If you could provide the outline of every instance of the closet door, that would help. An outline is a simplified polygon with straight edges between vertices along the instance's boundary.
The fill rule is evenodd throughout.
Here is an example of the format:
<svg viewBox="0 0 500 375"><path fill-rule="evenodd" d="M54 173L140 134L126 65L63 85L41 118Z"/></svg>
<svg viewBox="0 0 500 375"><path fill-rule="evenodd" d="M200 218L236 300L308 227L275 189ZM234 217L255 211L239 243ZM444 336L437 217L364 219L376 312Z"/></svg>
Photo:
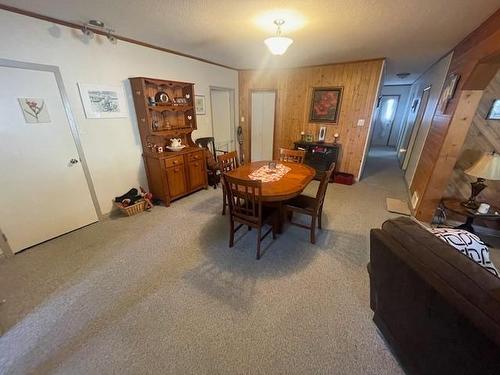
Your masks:
<svg viewBox="0 0 500 375"><path fill-rule="evenodd" d="M268 160L273 160L273 146L275 111L276 93L273 91L257 91L252 92L251 101L251 161Z"/></svg>
<svg viewBox="0 0 500 375"><path fill-rule="evenodd" d="M235 151L234 136L234 129L232 115L234 112L234 108L232 108L232 102L231 97L232 93L230 90L216 89L211 89L210 93L212 114L212 127L215 140L216 149L227 151Z"/></svg>
<svg viewBox="0 0 500 375"><path fill-rule="evenodd" d="M16 252L49 239L97 221L97 216L85 175L83 171L54 72L0 66L0 135L0 182L2 189L0 196L0 228L5 235L12 250Z"/></svg>

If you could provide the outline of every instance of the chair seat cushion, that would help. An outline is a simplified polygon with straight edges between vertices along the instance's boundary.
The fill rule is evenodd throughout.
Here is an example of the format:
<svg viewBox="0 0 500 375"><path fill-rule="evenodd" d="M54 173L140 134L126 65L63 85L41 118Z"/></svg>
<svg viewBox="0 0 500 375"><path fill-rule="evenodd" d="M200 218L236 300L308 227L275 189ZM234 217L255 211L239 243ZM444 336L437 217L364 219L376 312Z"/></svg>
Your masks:
<svg viewBox="0 0 500 375"><path fill-rule="evenodd" d="M286 202L286 206L290 207L291 208L297 208L308 211L314 211L314 210L316 206L316 198L315 198L302 194Z"/></svg>

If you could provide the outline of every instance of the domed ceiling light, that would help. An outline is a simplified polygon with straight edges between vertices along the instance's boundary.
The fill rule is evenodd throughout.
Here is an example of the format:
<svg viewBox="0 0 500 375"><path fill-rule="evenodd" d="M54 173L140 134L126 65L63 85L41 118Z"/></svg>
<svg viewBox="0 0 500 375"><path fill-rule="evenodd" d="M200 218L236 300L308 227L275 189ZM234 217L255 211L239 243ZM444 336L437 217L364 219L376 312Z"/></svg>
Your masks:
<svg viewBox="0 0 500 375"><path fill-rule="evenodd" d="M276 36L265 39L264 42L268 48L270 52L274 55L282 55L286 52L288 48L294 41L290 38L281 36L281 26L286 22L282 19L278 19L273 21L277 27Z"/></svg>

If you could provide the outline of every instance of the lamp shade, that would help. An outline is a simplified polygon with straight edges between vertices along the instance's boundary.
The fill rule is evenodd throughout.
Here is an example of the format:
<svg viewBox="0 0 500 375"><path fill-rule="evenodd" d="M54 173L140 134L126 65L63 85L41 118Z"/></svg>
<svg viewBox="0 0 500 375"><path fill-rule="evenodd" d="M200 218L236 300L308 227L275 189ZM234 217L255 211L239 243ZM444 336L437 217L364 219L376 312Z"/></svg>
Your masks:
<svg viewBox="0 0 500 375"><path fill-rule="evenodd" d="M495 152L485 154L471 167L464 172L471 176L472 176L489 180L500 180L500 154L494 153Z"/></svg>
<svg viewBox="0 0 500 375"><path fill-rule="evenodd" d="M291 38L279 36L274 36L276 37L270 37L264 40L264 42L270 51L273 55L283 55L291 44L294 42Z"/></svg>

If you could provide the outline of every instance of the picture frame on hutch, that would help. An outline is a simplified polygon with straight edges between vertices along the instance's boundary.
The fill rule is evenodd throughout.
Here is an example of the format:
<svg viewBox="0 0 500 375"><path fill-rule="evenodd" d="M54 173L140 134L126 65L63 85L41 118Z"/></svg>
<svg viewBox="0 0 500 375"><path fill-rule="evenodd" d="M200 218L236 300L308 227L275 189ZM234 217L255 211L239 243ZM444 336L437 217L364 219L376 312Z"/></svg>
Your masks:
<svg viewBox="0 0 500 375"><path fill-rule="evenodd" d="M326 126L321 126L323 127L320 127L318 138L318 142L324 142L326 137Z"/></svg>

